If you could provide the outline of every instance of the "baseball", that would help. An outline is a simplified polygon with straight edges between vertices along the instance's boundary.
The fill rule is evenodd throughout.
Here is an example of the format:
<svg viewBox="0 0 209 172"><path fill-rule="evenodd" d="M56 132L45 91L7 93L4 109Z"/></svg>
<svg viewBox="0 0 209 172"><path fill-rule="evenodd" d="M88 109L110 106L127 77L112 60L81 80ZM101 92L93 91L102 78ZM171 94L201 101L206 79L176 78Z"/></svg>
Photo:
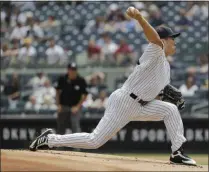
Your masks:
<svg viewBox="0 0 209 172"><path fill-rule="evenodd" d="M135 8L134 7L129 7L127 10L127 12L131 13L130 12L134 13Z"/></svg>
<svg viewBox="0 0 209 172"><path fill-rule="evenodd" d="M128 10L128 11L132 10L130 11L134 11L135 8L133 7L129 7Z"/></svg>
<svg viewBox="0 0 209 172"><path fill-rule="evenodd" d="M127 12L127 14L131 17L135 15L135 8L133 7L129 7L126 12Z"/></svg>

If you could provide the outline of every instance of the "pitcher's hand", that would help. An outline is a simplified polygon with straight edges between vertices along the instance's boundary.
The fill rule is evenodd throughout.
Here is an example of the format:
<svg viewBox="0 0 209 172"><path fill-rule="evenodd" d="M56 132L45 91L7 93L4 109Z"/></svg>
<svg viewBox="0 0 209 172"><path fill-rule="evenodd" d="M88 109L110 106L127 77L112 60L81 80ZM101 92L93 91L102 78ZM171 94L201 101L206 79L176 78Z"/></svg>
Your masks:
<svg viewBox="0 0 209 172"><path fill-rule="evenodd" d="M141 12L140 14L139 10L134 7L129 7L126 11L127 15L132 18L134 19L138 19L136 18L141 17Z"/></svg>

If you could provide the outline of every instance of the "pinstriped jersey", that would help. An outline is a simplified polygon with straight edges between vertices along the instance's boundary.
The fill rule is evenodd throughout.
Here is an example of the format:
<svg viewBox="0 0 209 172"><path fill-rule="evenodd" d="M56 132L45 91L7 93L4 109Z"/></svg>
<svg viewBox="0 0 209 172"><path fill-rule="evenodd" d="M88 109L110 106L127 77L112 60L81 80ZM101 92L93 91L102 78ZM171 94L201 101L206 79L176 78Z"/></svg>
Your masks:
<svg viewBox="0 0 209 172"><path fill-rule="evenodd" d="M154 99L167 84L169 84L170 80L170 66L165 56L164 50L159 46L155 44L151 43L149 43L139 60L140 64L136 66L131 74L125 82L122 87L124 89L131 93L131 92L135 94L141 99L145 101L150 101Z"/></svg>

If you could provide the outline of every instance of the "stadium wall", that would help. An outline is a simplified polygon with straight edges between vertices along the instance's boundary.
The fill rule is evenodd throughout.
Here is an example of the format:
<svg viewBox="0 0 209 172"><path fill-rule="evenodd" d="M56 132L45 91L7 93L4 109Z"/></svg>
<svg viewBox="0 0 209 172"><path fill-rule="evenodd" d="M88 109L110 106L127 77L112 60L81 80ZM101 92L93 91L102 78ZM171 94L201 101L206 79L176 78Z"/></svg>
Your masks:
<svg viewBox="0 0 209 172"><path fill-rule="evenodd" d="M170 152L170 140L165 128L163 122L131 122L126 126L109 141L104 145L96 151L99 152L122 152L126 151L131 152L145 151L160 152ZM56 128L56 116L32 115L24 117L20 115L2 115L0 121L1 149L27 149L29 144L31 140L35 138L36 134L39 133L46 128ZM183 119L185 131L185 135L187 139L187 149L193 152L202 153L208 150L208 123L207 119L199 119L185 118ZM99 121L99 118L92 119L86 118L81 119L82 132L91 132L95 127ZM71 133L70 126L66 133Z"/></svg>

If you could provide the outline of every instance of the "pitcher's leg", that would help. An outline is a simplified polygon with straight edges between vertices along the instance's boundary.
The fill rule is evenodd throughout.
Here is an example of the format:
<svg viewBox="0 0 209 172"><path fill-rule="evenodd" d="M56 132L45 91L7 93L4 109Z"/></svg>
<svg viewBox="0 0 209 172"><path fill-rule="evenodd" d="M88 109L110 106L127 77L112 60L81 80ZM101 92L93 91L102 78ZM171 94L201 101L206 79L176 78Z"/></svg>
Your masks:
<svg viewBox="0 0 209 172"><path fill-rule="evenodd" d="M48 136L48 143L49 147L63 147L61 146L68 147L76 148L91 149L96 149L103 145L104 144L116 134L120 129L126 125L129 121L128 114L127 116L122 114L108 114L106 113L92 133L79 133L62 135L50 134Z"/></svg>
<svg viewBox="0 0 209 172"><path fill-rule="evenodd" d="M136 120L145 121L159 121L163 120L165 124L167 130L171 140L172 146L171 145L172 152L173 152L180 148L182 144L186 141L186 138L184 136L184 132L183 123L179 112L176 106L170 103L161 101L159 100L153 100L153 101L149 103L143 107L141 113L136 119Z"/></svg>

